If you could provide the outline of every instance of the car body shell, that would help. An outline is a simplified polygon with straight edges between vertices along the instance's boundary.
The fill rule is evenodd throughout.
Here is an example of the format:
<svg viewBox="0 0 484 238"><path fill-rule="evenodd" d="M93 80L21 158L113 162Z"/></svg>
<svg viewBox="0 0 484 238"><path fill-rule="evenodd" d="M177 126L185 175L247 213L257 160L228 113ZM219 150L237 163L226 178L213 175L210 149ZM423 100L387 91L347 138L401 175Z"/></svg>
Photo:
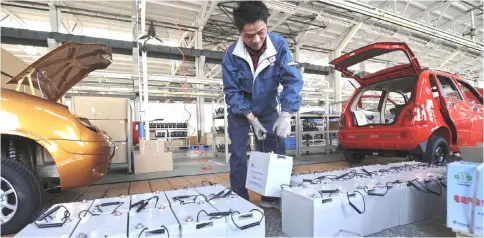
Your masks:
<svg viewBox="0 0 484 238"><path fill-rule="evenodd" d="M38 84L27 85L27 92L30 86L35 87L36 92L45 92L44 98L15 90L5 88L1 88L0 132L2 136L11 135L29 139L36 142L49 153L56 165L62 189L66 189L90 185L104 176L107 172L115 151L115 146L108 135L97 128L82 123L75 115L71 114L67 106L56 102L62 97L64 93L93 70L105 68L110 64L111 49L105 45L94 44L66 43L35 62L9 81L7 84L20 85L22 77L27 77L33 69L38 70L50 79L49 84L37 78L33 81L39 80ZM63 59L64 55L71 57L71 61L67 65ZM104 59L93 59L101 55L108 56ZM61 63L57 66L47 65L49 63ZM60 69L61 73L57 74L58 70L53 73L52 69ZM79 53L75 57L73 52ZM98 53L90 55L93 51ZM61 79L66 79L63 83Z"/></svg>
<svg viewBox="0 0 484 238"><path fill-rule="evenodd" d="M431 70L422 70L410 50L404 43L397 43L408 55L412 62L417 62L415 65L411 63L405 66L397 66L371 74L368 80L354 78L363 86L355 91L343 108L338 136L341 147L348 150L371 153L384 151L399 151L420 154L425 153L427 140L433 135L438 134L446 139L452 152L459 152L459 146L475 145L483 140L483 118L482 89L473 88L459 76L446 72ZM412 74L417 77L417 83L414 88L414 96L404 107L394 123L390 124L371 124L364 126L357 126L353 119L353 113L350 108L352 103L364 88L386 80ZM436 76L438 75L449 78L457 89L460 100L446 96L442 91L442 86ZM350 59L359 52L368 53L372 45L347 54L332 62L336 68L344 73L345 69L338 65L338 60ZM416 123L411 119L412 111L416 108L420 108L425 118L422 123ZM438 89L440 95L436 96L432 93L431 84L431 79ZM476 100L471 100L470 90L464 91L461 84L472 90ZM393 44L385 42L377 47Z"/></svg>

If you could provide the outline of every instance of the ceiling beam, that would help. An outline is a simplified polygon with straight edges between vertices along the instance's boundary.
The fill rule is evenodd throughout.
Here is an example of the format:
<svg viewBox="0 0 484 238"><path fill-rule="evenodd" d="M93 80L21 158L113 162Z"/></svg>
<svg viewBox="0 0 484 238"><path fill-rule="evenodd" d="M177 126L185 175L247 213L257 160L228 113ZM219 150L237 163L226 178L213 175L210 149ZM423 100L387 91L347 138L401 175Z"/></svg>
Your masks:
<svg viewBox="0 0 484 238"><path fill-rule="evenodd" d="M64 42L99 43L109 45L112 49L114 54L119 54L132 56L132 52L133 44L137 44L137 42L108 39L59 33L36 31L26 29L8 28L2 27L0 30L1 42L5 44L15 44L47 47L47 43L46 39L50 38L54 39L58 42ZM221 51L203 50L180 47L180 49L185 55L186 62L195 62L195 57L205 56L206 63L217 64L221 64L224 56L225 52ZM179 60L182 55L177 48L168 46L147 44L148 54L150 58L161 58L166 59ZM300 65L305 65L305 72L314 74L327 75L334 70L329 66L314 65L307 63L300 63Z"/></svg>
<svg viewBox="0 0 484 238"><path fill-rule="evenodd" d="M274 25L270 26L268 31L273 31L285 21L291 16L294 14L292 13L286 13L283 17L278 20Z"/></svg>

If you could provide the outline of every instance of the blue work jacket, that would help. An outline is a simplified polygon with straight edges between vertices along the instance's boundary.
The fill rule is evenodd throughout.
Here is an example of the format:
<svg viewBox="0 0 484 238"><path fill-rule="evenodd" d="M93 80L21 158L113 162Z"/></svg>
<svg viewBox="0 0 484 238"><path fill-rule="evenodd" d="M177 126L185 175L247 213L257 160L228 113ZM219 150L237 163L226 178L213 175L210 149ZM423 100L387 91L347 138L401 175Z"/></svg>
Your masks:
<svg viewBox="0 0 484 238"><path fill-rule="evenodd" d="M224 90L225 97L229 112L237 115L246 116L251 112L257 117L268 115L277 109L278 100L281 104L281 111L292 113L299 111L302 99L300 95L303 85L302 75L297 68L287 44L286 40L281 36L275 33L269 32L266 41L266 49L259 58L258 67L254 70L252 60L241 38L236 42L232 44L227 50L223 59L222 67ZM278 90L279 85L284 86L282 91L278 97Z"/></svg>

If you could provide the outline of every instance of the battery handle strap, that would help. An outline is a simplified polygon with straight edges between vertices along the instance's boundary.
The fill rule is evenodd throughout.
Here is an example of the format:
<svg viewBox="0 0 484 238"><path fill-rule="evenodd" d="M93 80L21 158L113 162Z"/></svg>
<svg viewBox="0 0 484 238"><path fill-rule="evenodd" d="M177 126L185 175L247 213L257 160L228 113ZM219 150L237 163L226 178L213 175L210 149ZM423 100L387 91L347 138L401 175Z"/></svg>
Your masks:
<svg viewBox="0 0 484 238"><path fill-rule="evenodd" d="M235 222L233 217L235 213L236 214L240 214L240 212L238 211L233 211L230 216L233 223L237 228L241 230L245 230L259 225L261 224L264 218L264 213L262 212L258 209L253 209L248 212L250 213L256 211L260 213L262 215L260 220L246 225L240 226Z"/></svg>
<svg viewBox="0 0 484 238"><path fill-rule="evenodd" d="M362 195L359 191L355 191L353 194L349 194L347 191L347 198L350 206L359 214L363 214L366 210L366 205L363 194ZM358 193L361 195L363 202L363 211L362 211L355 206L351 201L349 197L351 196L355 196L357 192Z"/></svg>

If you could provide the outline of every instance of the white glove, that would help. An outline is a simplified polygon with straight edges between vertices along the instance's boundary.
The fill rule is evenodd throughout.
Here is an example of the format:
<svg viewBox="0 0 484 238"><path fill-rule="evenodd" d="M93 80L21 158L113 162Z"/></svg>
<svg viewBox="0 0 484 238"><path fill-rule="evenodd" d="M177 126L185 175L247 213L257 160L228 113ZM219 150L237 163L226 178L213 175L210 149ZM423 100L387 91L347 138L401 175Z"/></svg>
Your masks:
<svg viewBox="0 0 484 238"><path fill-rule="evenodd" d="M253 118L250 122L252 125L254 134L257 138L257 139L261 141L266 139L267 133L266 129L263 126L258 120L257 118Z"/></svg>
<svg viewBox="0 0 484 238"><path fill-rule="evenodd" d="M281 112L280 116L279 117L274 124L273 129L274 134L278 134L276 135L283 138L285 138L291 134L291 114L287 112Z"/></svg>

